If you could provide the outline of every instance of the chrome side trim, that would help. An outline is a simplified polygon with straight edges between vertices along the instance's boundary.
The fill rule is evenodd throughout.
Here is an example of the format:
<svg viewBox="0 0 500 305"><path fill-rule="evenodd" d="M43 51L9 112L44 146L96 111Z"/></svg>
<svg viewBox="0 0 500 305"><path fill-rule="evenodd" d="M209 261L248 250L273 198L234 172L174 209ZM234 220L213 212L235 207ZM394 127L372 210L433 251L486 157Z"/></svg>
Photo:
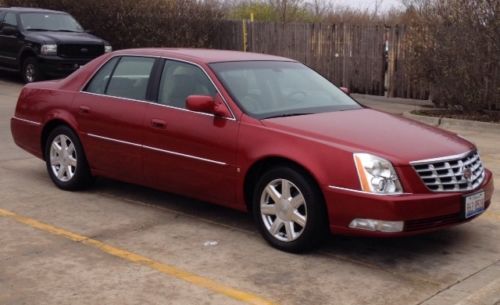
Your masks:
<svg viewBox="0 0 500 305"><path fill-rule="evenodd" d="M181 108L165 105L158 103L145 101L112 96L103 94L92 93L84 91L85 88L88 84L101 69L104 65L114 58L117 57L137 57L162 59L181 62L187 63L195 66L202 70L214 87L228 109L231 114L231 118L222 118L228 120L236 120L236 116L224 97L210 76L203 67L196 63L186 60L173 58L164 56L144 55L139 55L115 54L109 58L96 69L91 75L80 89L80 93L84 93L91 94L99 96L111 97L119 99L124 99L132 101L143 102L159 106L162 106L174 109L182 110L194 113L206 115L216 117L212 114L209 114L191 111L187 109Z"/></svg>
<svg viewBox="0 0 500 305"><path fill-rule="evenodd" d="M188 158L197 160L225 166L227 163L204 158L186 154L176 152L157 148L149 146L143 145L143 149L144 148L155 151L173 155Z"/></svg>
<svg viewBox="0 0 500 305"><path fill-rule="evenodd" d="M357 193L365 194L369 195L382 196L395 196L412 195L412 193L407 193L389 194L384 194L368 192L365 191L348 188L340 187L332 185L328 185L329 188L339 190Z"/></svg>
<svg viewBox="0 0 500 305"><path fill-rule="evenodd" d="M142 147L143 145L131 142L120 140L112 138L102 136L90 133L87 133L88 136L104 140L111 142L115 142L117 143L129 145L137 147Z"/></svg>
<svg viewBox="0 0 500 305"><path fill-rule="evenodd" d="M136 147L139 147L151 150L168 154L196 160L206 162L223 166L227 166L227 163L200 157L181 153L173 151L166 150L158 148L140 144L112 138L102 136L90 133L86 134L91 137L108 141L122 144L129 145Z"/></svg>
<svg viewBox="0 0 500 305"><path fill-rule="evenodd" d="M107 95L89 92L83 91L80 92L82 93L97 96L115 99L128 101L144 103L156 106L169 108L192 113L205 116L216 117L212 114L199 112L192 111L184 108L180 108L158 103L134 99L122 97L118 97ZM235 119L233 118L221 117L220 119L235 121Z"/></svg>
<svg viewBox="0 0 500 305"><path fill-rule="evenodd" d="M451 161L464 158L465 157L476 150L475 148L474 150L470 150L464 153L453 155L435 158L426 159L422 160L412 161L409 163L412 165L416 165L428 163L432 163L446 161Z"/></svg>
<svg viewBox="0 0 500 305"><path fill-rule="evenodd" d="M14 116L13 115L13 119L19 120L19 121L30 124L38 126L43 125L39 122L33 121L21 118Z"/></svg>

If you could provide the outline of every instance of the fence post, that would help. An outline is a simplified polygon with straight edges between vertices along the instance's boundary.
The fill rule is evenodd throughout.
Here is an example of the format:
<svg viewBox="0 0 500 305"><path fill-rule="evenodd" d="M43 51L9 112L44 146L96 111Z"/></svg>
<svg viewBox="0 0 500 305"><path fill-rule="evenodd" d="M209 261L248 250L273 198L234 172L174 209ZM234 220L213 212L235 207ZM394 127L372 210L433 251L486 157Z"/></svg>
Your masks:
<svg viewBox="0 0 500 305"><path fill-rule="evenodd" d="M244 18L242 21L242 32L243 38L242 36L243 44L243 51L246 52L247 50L248 43L247 40L247 28L246 21Z"/></svg>

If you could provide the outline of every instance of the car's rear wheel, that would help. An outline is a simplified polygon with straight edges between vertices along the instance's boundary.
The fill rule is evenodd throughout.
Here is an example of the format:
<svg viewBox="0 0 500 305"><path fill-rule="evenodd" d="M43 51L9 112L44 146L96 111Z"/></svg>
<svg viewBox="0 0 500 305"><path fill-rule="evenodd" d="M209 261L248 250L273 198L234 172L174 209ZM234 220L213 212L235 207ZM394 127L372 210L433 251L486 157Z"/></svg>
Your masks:
<svg viewBox="0 0 500 305"><path fill-rule="evenodd" d="M75 190L87 187L91 184L93 179L81 144L75 133L67 126L61 125L51 131L46 142L45 149L45 157L47 170L52 181L60 188L66 190Z"/></svg>
<svg viewBox="0 0 500 305"><path fill-rule="evenodd" d="M289 252L303 252L316 247L326 234L327 222L325 205L320 191L313 180L300 170L289 167L278 167L268 171L262 175L257 184L253 198L253 212L260 231L264 238L273 246L281 250Z"/></svg>
<svg viewBox="0 0 500 305"><path fill-rule="evenodd" d="M39 64L36 58L34 57L29 57L24 60L22 67L22 73L23 81L26 83L30 83L38 81L43 80L43 75L40 69Z"/></svg>

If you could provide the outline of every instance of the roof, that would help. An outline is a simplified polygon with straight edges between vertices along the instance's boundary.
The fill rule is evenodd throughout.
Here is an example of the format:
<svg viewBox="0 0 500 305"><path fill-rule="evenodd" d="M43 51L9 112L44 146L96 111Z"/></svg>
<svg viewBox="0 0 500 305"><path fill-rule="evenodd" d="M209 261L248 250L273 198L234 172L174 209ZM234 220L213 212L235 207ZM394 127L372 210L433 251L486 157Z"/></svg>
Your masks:
<svg viewBox="0 0 500 305"><path fill-rule="evenodd" d="M206 63L224 62L235 61L295 61L288 58L271 55L257 53L223 50L210 49L178 48L146 48L144 49L130 49L118 51L117 52L122 54L152 56L169 57Z"/></svg>
<svg viewBox="0 0 500 305"><path fill-rule="evenodd" d="M0 7L0 10L5 11L19 12L32 13L38 13L36 12L43 13L64 13L66 12L52 10L46 9L37 8L29 7Z"/></svg>

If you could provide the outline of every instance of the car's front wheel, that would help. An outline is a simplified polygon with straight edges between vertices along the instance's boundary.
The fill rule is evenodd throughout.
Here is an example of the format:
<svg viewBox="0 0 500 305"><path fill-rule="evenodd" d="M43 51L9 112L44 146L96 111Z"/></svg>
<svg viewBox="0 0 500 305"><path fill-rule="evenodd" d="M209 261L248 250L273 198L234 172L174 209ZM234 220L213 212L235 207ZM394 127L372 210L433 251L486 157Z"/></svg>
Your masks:
<svg viewBox="0 0 500 305"><path fill-rule="evenodd" d="M327 216L323 198L318 188L312 179L302 171L291 167L278 167L270 170L261 176L257 184L253 198L253 212L260 231L264 238L273 246L281 250L289 252L302 252L314 248L324 238L327 227Z"/></svg>
<svg viewBox="0 0 500 305"><path fill-rule="evenodd" d="M75 190L84 188L90 185L93 179L81 144L76 134L67 126L61 125L51 131L46 142L45 151L45 157L47 170L52 181L60 188L66 190Z"/></svg>
<svg viewBox="0 0 500 305"><path fill-rule="evenodd" d="M43 80L43 75L40 69L38 61L35 57L29 57L24 60L24 61L22 65L22 73L23 81L26 83L30 83L38 81Z"/></svg>

